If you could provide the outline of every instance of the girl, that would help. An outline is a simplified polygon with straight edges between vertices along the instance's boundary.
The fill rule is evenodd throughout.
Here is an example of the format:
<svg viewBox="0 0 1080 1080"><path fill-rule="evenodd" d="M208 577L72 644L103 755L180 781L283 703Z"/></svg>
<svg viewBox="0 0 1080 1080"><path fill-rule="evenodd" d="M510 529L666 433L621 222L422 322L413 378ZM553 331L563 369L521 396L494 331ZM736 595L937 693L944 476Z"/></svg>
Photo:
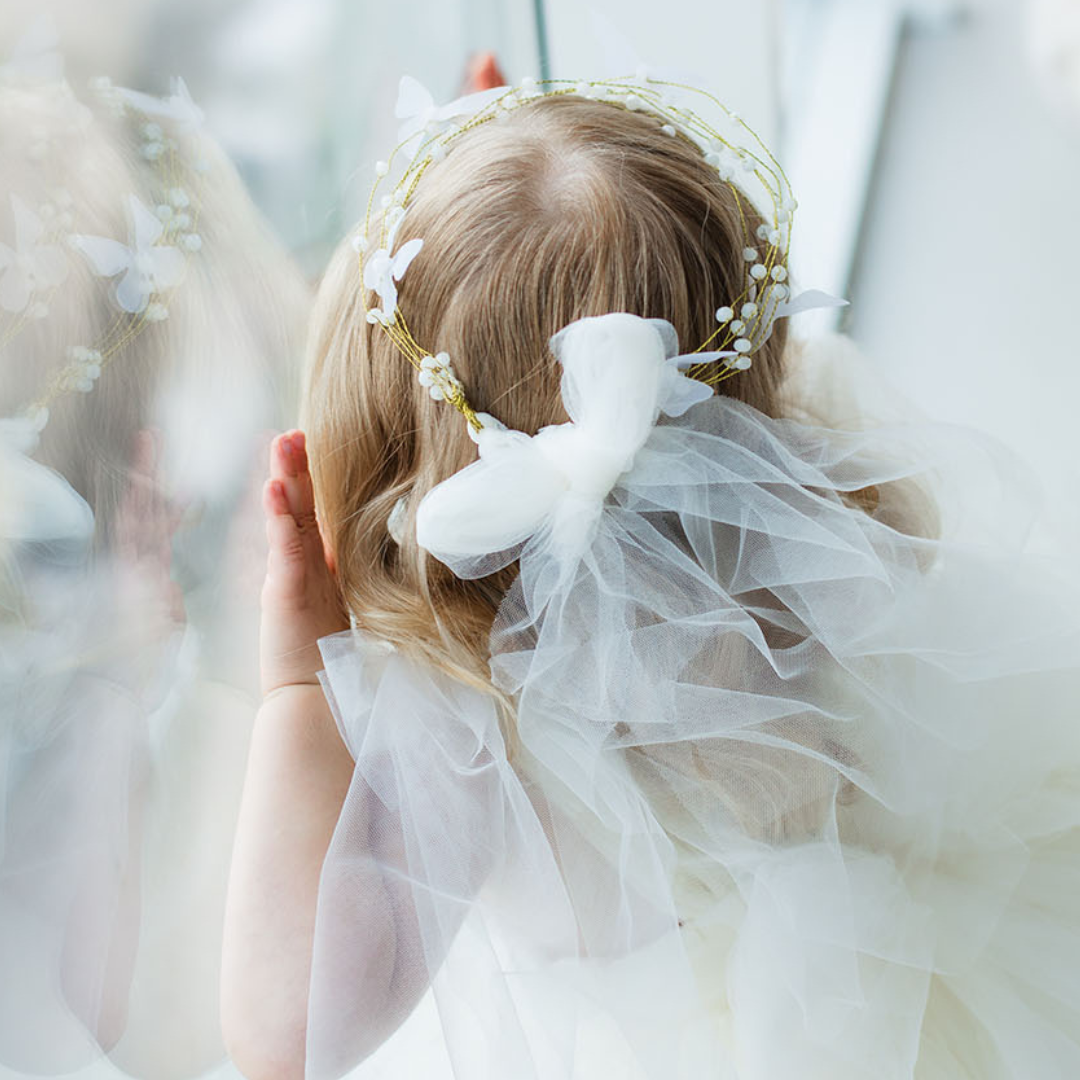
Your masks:
<svg viewBox="0 0 1080 1080"><path fill-rule="evenodd" d="M1080 863L1080 643L1075 592L1054 569L1023 560L1010 539L1027 477L989 440L925 422L874 422L841 368L842 344L795 348L781 319L801 307L785 283L790 203L781 173L761 148L725 138L649 80L501 90L401 136L415 157L376 221L337 253L322 285L312 340L304 427L275 440L264 500L270 546L261 624L264 702L256 722L232 866L223 965L223 1029L235 1063L249 1078L357 1075L488 1077L989 1080L1080 1075ZM760 213L746 193L758 181L772 204Z"/></svg>

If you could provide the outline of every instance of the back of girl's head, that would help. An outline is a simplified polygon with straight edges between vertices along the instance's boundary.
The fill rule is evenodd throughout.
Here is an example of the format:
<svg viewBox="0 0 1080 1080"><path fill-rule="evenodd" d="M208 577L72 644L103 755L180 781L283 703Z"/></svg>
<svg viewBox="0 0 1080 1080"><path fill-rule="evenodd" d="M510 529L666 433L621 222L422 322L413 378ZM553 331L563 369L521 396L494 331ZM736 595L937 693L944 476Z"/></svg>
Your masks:
<svg viewBox="0 0 1080 1080"><path fill-rule="evenodd" d="M108 545L115 510L129 483L133 440L141 429L159 433L161 482L174 491L230 512L251 465L254 438L288 412L296 399L293 370L309 301L303 281L258 214L229 160L207 134L200 133L197 146L204 177L195 172L195 148L181 141L168 184L190 186L200 251L186 258L182 282L168 294L167 319L156 323L120 310L111 294L122 277L101 277L68 241L74 233L131 243L130 201L133 197L152 208L169 196L160 168L140 152L146 116L91 97L91 107L79 101L64 83L0 88L0 240L17 244L11 210L17 198L49 225L39 242L61 251L64 275L59 288L34 293L42 317L27 317L33 307L0 316L0 417L16 415L62 377L72 348L119 341L89 393L62 392L48 402L50 416L34 456L64 476L94 510L97 543ZM62 229L51 228L61 208L70 220ZM177 249L180 236L169 232L159 242Z"/></svg>
<svg viewBox="0 0 1080 1080"><path fill-rule="evenodd" d="M400 308L414 338L432 352L447 351L472 407L530 434L566 419L559 392L560 372L547 344L552 335L577 318L619 311L670 320L686 353L707 341L716 329L715 310L738 297L745 281L744 236L754 234L762 220L752 205L721 181L691 141L664 133L659 119L602 102L566 96L544 98L458 138L451 155L425 173L409 203L397 243L421 235L425 243L400 288ZM360 274L352 247L341 245L323 282L313 330L305 424L310 433L319 508L348 606L362 627L407 647L418 648L445 667L485 683L487 631L514 569L481 581L461 581L419 548L413 538L414 510L425 492L476 457L463 417L444 402L433 401L382 328L366 322ZM776 415L786 333L781 321L748 370L722 383L722 391ZM387 520L401 496L407 498L399 545L388 535Z"/></svg>
<svg viewBox="0 0 1080 1080"><path fill-rule="evenodd" d="M0 87L0 241L10 249L42 246L60 262L61 281L33 282L26 294L0 305L0 420L21 415L43 401L49 417L32 452L34 460L61 475L93 512L92 544L37 544L20 551L20 566L51 566L59 557L81 568L87 556L116 556L121 509L148 484L139 447L154 445L153 491L177 511L171 565L188 593L187 616L197 618L195 603L217 604L225 592L204 586L225 573L220 547L249 478L262 434L295 408L297 358L311 302L304 281L260 217L225 154L205 132L193 137L161 120L162 134L177 137L176 155L167 166L143 154L149 117L95 92L83 103L63 82L19 85L13 80ZM121 310L115 294L125 275L102 276L70 241L76 235L132 244L132 198L163 215L177 193L191 199L187 215L202 247L185 255L183 278L175 288L146 299L166 301L166 320ZM6 562L12 579L0 585L0 620L28 608L27 584L11 570L15 548L0 535L0 574ZM74 382L73 351L78 347L103 353L94 381ZM0 474L0 500L19 508L20 490ZM38 223L34 231L18 230L18 207ZM162 234L160 243L176 250L182 242L177 230Z"/></svg>

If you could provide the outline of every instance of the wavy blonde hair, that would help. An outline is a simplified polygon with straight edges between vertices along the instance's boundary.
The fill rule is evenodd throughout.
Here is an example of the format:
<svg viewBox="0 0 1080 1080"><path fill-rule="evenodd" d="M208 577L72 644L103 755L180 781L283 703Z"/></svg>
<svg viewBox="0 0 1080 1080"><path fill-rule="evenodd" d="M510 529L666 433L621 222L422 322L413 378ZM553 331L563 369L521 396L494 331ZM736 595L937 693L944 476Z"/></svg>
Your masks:
<svg viewBox="0 0 1080 1080"><path fill-rule="evenodd" d="M541 99L498 123L484 124L457 141L451 156L424 176L408 207L399 239L422 236L425 244L400 288L400 304L414 336L427 350L449 352L471 405L526 433L567 419L559 393L560 372L547 344L552 335L575 319L618 311L668 319L688 352L716 330L715 311L741 294L744 284L744 229L753 234L763 221L752 205L720 180L691 141L662 133L660 120L600 102L567 96ZM367 324L356 255L345 243L335 253L319 291L310 346L303 423L309 434L319 515L348 609L360 627L426 658L465 682L490 690L488 637L498 605L516 573L516 564L484 580L462 581L416 545L413 528L416 505L428 490L476 458L463 416L419 386L415 371L380 328ZM781 321L749 370L723 383L721 390L771 416L779 415L787 333ZM388 535L387 518L402 495L408 506L401 546Z"/></svg>

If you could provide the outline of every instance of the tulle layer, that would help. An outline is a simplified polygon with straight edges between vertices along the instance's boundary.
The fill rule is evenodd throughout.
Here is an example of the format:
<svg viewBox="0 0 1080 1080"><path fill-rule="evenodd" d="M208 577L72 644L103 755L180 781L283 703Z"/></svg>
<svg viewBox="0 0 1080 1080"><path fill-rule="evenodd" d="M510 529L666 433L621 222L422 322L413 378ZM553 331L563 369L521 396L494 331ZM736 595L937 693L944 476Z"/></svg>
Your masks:
<svg viewBox="0 0 1080 1080"><path fill-rule="evenodd" d="M986 1080L1080 1076L1080 608L1074 586L1019 549L1025 526L1024 478L993 443L940 425L902 425L850 433L771 419L718 397L655 429L606 502L588 550L569 565L542 529L519 549L520 572L492 631L492 679L516 710L507 721L494 696L466 687L355 631L322 640L325 687L357 767L321 877L308 1031L308 1076L335 1077L366 1057L356 1076L451 1075L464 1078L719 1077L741 1080Z"/></svg>

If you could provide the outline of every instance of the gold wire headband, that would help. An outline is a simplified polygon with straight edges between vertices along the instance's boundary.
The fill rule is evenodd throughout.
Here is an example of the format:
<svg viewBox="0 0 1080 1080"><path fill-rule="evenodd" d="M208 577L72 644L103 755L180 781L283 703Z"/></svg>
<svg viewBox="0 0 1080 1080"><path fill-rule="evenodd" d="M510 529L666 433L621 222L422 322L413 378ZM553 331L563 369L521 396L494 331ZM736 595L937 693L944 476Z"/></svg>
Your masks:
<svg viewBox="0 0 1080 1080"><path fill-rule="evenodd" d="M432 353L415 341L397 304L397 284L423 245L422 239L409 240L395 255L394 242L406 210L424 174L443 159L456 141L478 126L506 117L514 110L542 98L574 95L657 116L666 135L691 139L734 194L742 225L746 276L743 291L716 312L717 330L692 352L719 351L726 354L724 361L693 365L685 374L713 386L750 367L752 354L767 341L776 318L783 317L790 290L787 283L792 219L796 206L786 174L754 130L710 93L680 82L655 79L639 72L637 77L584 82L523 79L518 87L483 91L438 109L416 80L402 79L402 100L412 99L415 130L406 129L388 160L378 162L362 228L353 239L363 283L363 300L367 321L380 326L415 369L434 400L446 400L464 416L475 433L484 425L470 403L446 353ZM758 184L769 207L764 223L751 235L743 200L752 202L746 188ZM708 102L729 132L727 136L686 104L684 99L695 96ZM413 155L391 191L376 199L397 158ZM381 210L377 248L368 255L374 216ZM370 293L378 294L381 307L369 306ZM748 136L749 146L738 145L741 136Z"/></svg>

